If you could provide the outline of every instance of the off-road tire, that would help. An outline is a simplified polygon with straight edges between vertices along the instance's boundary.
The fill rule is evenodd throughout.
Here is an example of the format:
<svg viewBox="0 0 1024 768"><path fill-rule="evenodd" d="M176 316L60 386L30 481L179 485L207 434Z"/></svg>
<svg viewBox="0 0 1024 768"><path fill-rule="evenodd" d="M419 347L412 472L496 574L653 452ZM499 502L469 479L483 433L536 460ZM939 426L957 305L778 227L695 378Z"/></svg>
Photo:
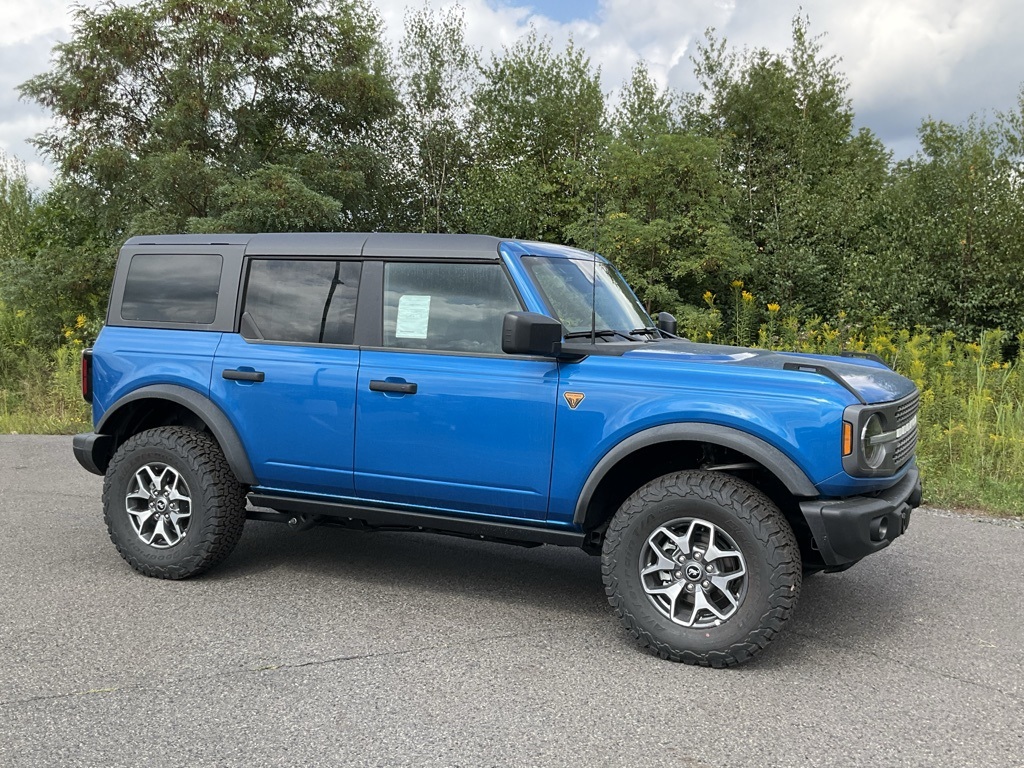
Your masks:
<svg viewBox="0 0 1024 768"><path fill-rule="evenodd" d="M640 488L624 502L612 519L603 544L602 571L607 596L617 616L641 646L665 659L702 666L725 667L745 662L763 650L780 631L798 601L802 575L800 550L791 527L772 500L747 483L722 472L686 471L661 476ZM681 626L659 610L644 588L640 559L650 536L663 525L692 518L710 522L733 541L745 560L747 579L745 593L734 613L719 626L700 628Z"/></svg>
<svg viewBox="0 0 1024 768"><path fill-rule="evenodd" d="M203 573L219 563L229 555L240 538L245 520L245 491L234 475L217 443L206 433L183 427L162 427L141 432L128 439L118 448L105 473L103 492L104 516L110 537L121 556L137 571L148 576L166 579L184 579ZM126 498L136 473L151 464L170 466L184 481L190 492L191 517L184 535L174 545L157 548L145 543L133 526L126 504Z"/></svg>

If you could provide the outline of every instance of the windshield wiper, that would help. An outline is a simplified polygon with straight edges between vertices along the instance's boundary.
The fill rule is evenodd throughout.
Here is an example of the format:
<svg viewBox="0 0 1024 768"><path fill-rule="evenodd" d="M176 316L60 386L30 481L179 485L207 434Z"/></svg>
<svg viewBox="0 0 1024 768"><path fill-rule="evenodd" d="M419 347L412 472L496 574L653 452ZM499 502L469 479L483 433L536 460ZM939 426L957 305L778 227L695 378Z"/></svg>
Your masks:
<svg viewBox="0 0 1024 768"><path fill-rule="evenodd" d="M630 330L630 335L649 335L655 338L660 338L661 336L659 329L652 327L645 327L641 328Z"/></svg>
<svg viewBox="0 0 1024 768"><path fill-rule="evenodd" d="M631 341L636 341L631 336L621 331L610 329L598 329L594 331L585 330L566 333L563 338L567 339L589 338L592 336L601 338L618 337Z"/></svg>

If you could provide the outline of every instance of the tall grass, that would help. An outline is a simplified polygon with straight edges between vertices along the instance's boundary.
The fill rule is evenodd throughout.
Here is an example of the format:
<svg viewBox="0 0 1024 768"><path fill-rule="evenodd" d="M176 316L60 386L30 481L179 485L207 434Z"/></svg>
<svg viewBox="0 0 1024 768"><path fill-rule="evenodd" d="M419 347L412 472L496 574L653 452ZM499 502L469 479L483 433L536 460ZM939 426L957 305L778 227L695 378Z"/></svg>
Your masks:
<svg viewBox="0 0 1024 768"><path fill-rule="evenodd" d="M23 312L10 310L0 301L0 433L67 434L88 429L91 422L89 407L82 399L80 387L80 353L85 344L85 332L89 325L83 317L74 328L65 329L64 343L49 353L37 349L29 343L29 325Z"/></svg>

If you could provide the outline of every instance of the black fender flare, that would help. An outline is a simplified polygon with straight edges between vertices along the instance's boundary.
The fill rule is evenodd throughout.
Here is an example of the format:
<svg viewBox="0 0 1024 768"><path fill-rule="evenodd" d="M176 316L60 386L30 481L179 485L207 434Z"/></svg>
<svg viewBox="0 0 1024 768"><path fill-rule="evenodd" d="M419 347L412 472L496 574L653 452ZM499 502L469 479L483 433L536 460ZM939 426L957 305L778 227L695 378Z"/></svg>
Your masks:
<svg viewBox="0 0 1024 768"><path fill-rule="evenodd" d="M121 411L122 407L136 401L148 399L153 400L164 400L183 406L197 415L208 427L223 451L226 459L239 482L245 485L254 485L258 484L246 451L232 423L222 410L207 397L191 389L180 385L159 384L145 386L121 397L106 410L95 431L102 434L111 432L108 423Z"/></svg>
<svg viewBox="0 0 1024 768"><path fill-rule="evenodd" d="M681 441L710 443L741 452L762 465L782 482L789 492L798 497L817 497L819 492L801 468L780 450L764 440L734 428L709 423L689 422L651 427L629 436L618 443L605 454L590 473L577 500L573 520L576 525L582 525L596 489L605 476L619 461L640 448L659 443Z"/></svg>

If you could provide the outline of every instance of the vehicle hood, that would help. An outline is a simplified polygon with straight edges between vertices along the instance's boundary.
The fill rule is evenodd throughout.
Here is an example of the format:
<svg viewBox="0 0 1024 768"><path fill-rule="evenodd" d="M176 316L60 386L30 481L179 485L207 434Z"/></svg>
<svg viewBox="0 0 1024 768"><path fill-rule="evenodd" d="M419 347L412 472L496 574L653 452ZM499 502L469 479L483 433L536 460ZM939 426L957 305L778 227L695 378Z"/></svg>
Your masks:
<svg viewBox="0 0 1024 768"><path fill-rule="evenodd" d="M697 364L714 364L790 371L794 376L819 376L830 378L854 393L865 403L883 403L906 397L916 390L912 381L886 367L883 363L868 358L826 356L697 343L683 340L665 340L632 347L623 355L632 359L666 359Z"/></svg>

